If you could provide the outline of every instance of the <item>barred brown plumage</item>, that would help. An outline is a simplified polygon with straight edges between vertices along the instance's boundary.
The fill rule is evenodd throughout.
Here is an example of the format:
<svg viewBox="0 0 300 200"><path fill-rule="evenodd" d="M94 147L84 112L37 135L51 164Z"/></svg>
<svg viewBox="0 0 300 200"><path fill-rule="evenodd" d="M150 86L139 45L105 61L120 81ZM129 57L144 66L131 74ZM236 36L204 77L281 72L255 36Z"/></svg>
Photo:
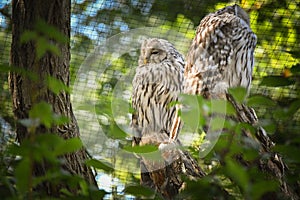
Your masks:
<svg viewBox="0 0 300 200"><path fill-rule="evenodd" d="M226 93L228 88L235 87L244 87L249 91L252 78L252 74L254 62L254 51L257 41L256 36L252 31L250 27L248 14L242 8L236 5L226 7L208 15L202 19L197 29L196 34L189 49L187 56L184 75L184 87L183 92L187 94L200 95L206 98L219 98L226 99ZM170 133L170 139L176 138L182 125L181 120L176 113Z"/></svg>
<svg viewBox="0 0 300 200"><path fill-rule="evenodd" d="M225 94L228 88L241 86L247 88L249 91L252 77L252 71L254 63L254 59L253 55L256 44L256 36L252 31L249 24L249 18L247 14L242 8L237 5L233 5L224 8L214 13L208 15L200 22L194 39L187 55L187 61L185 69L185 80L184 89L185 93L203 95L206 97L218 97L225 98Z"/></svg>
<svg viewBox="0 0 300 200"><path fill-rule="evenodd" d="M135 76L132 82L133 87L132 100L132 106L135 111L132 117L132 124L135 134L133 141L133 145L155 145L159 147L161 159L153 161L142 156L140 161L141 169L141 184L154 189L160 193L165 199L173 199L182 186L183 182L180 177L183 173L191 177L200 177L205 174L194 159L186 152L176 147L181 144L177 139L173 144L164 149L163 144L169 143L169 133L174 118L176 114L176 107L169 104L178 100L178 95L182 90L183 86L184 60L181 54L176 50L172 44L162 39L152 38L144 41L141 47L141 54L139 60L139 66L137 67Z"/></svg>
<svg viewBox="0 0 300 200"><path fill-rule="evenodd" d="M289 198L294 199L294 195L291 189L285 180L285 176L286 166L282 160L280 155L272 151L271 146L274 145L271 140L262 127L258 125L258 120L256 116L255 111L242 103L237 102L232 95L227 92L228 88L237 87L244 87L249 91L252 78L252 73L254 62L254 51L257 39L250 27L248 14L242 8L237 5L228 6L214 13L208 15L202 19L197 29L196 35L190 47L187 57L184 75L184 93L196 95L200 95L207 99L213 99L217 98L226 99L234 108L236 112L236 116L231 118L237 122L246 123L258 127L255 135L248 130L243 130L243 136L247 141L251 141L259 146L259 152L261 156L257 161L247 161L242 154L237 156L237 160L241 165L248 166L252 165L264 172L266 171L271 172L271 176L279 181L281 191ZM173 122L170 138L175 138L181 125L180 117L176 117ZM274 192L264 194L264 198L270 199L274 199ZM263 154L267 154L270 156L267 160Z"/></svg>
<svg viewBox="0 0 300 200"><path fill-rule="evenodd" d="M182 56L174 47L174 46L167 41L162 39L152 38L144 41L141 47L141 54L139 60L139 66L137 67L135 76L132 82L133 87L132 100L132 106L136 111L133 116L133 121L132 125L136 131L136 139L140 138L142 133L151 132L157 132L164 131L169 132L175 113L175 106L169 106L171 102L174 102L178 100L178 96L182 89L184 64L184 60Z"/></svg>

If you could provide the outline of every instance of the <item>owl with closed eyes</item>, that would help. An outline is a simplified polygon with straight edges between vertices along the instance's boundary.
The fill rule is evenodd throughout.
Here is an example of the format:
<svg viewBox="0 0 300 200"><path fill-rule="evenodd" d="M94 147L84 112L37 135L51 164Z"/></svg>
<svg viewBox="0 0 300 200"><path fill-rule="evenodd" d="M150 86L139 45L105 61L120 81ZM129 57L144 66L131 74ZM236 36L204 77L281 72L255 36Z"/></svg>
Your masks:
<svg viewBox="0 0 300 200"><path fill-rule="evenodd" d="M187 55L187 62L185 68L185 93L201 95L207 98L224 98L228 88L237 87L243 87L249 90L252 78L252 74L254 63L254 51L257 39L250 27L250 22L248 14L238 5L234 5L232 6L228 6L208 15L202 19L197 29L195 38L193 40Z"/></svg>
<svg viewBox="0 0 300 200"><path fill-rule="evenodd" d="M173 120L176 115L176 107L172 102L178 101L178 97L183 88L183 78L185 61L183 57L169 41L163 39L151 38L145 40L141 46L141 53L138 61L138 65L132 84L133 88L132 97L132 106L135 111L132 116L132 120L131 124L134 131L133 145L150 145L161 146L161 144L168 143ZM191 176L199 177L204 174L201 169L194 160L190 157L188 153L176 148L173 148L168 150L160 149L160 155L162 159L158 161L149 160L142 156L140 161L141 173L141 184L154 189L160 193L165 199L171 199L177 194L183 183L179 176L185 171ZM176 141L176 145L180 145L179 141Z"/></svg>
<svg viewBox="0 0 300 200"><path fill-rule="evenodd" d="M248 14L239 6L235 5L225 7L204 17L200 22L193 40L186 57L186 62L184 75L183 92L187 94L195 95L199 95L207 99L224 99L231 103L236 111L236 115L233 119L238 122L247 123L253 125L258 125L258 120L254 110L242 103L238 103L228 91L229 88L240 87L244 87L249 92L251 84L254 61L254 50L256 46L257 38L255 34L250 27L250 22ZM259 127L255 135L246 130L243 130L243 137L256 143L260 146L259 151L261 155L266 154L271 155L269 159L265 159L264 156L256 163L251 163L257 165L257 169L270 172L279 180L281 189L285 194L289 194L290 192L284 178L284 174L286 167L279 154L272 151L274 144L267 134L263 127ZM181 123L180 117L176 117L170 132L170 138L174 138L173 134L179 133L176 130ZM249 166L250 162L246 161L241 154L237 160L243 165L247 164Z"/></svg>
<svg viewBox="0 0 300 200"><path fill-rule="evenodd" d="M175 106L170 106L171 102L177 101L179 93L182 91L183 85L184 60L182 55L178 52L172 44L163 39L151 38L144 41L141 46L141 52L138 63L139 65L136 70L136 73L132 82L133 89L132 98L132 106L135 111L132 120L132 124L136 131L136 135L135 140L137 144L140 137L147 132L157 132L164 131L167 133L170 129L171 123L171 119L173 119L175 114Z"/></svg>
<svg viewBox="0 0 300 200"><path fill-rule="evenodd" d="M255 33L251 30L249 16L241 7L236 5L228 6L209 14L202 19L198 27L194 38L187 54L184 74L183 93L202 96L207 99L226 99L228 95L228 88L243 87L249 92L252 79L252 74L254 63L254 50L256 46L257 39ZM182 123L179 117L175 117L171 132L171 137L176 137Z"/></svg>

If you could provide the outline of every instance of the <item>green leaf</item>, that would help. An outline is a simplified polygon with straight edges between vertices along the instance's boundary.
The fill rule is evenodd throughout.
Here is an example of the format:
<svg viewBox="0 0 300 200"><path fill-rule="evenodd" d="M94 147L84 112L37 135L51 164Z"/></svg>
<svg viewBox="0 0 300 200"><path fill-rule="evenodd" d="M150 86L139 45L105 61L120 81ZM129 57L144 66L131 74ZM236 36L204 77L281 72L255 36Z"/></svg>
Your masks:
<svg viewBox="0 0 300 200"><path fill-rule="evenodd" d="M55 149L54 150L54 154L57 155L63 155L67 153L71 153L76 151L80 149L83 145L80 139L78 138L73 138L65 140L62 144L57 145Z"/></svg>
<svg viewBox="0 0 300 200"><path fill-rule="evenodd" d="M38 176L34 177L32 184L33 184L33 187L35 187L41 183L46 181L50 181L54 179L58 179L63 177L63 172L59 170L56 170L58 171L48 169L44 175L40 176ZM52 165L51 167L53 167Z"/></svg>
<svg viewBox="0 0 300 200"><path fill-rule="evenodd" d="M65 144L65 140L57 135L56 134L44 133L45 134L40 134L36 136L34 144L34 146L36 149L35 153L34 151L35 160L40 161L46 160L51 163L54 164L59 162L59 160L57 160L57 156L58 156L55 151L55 149Z"/></svg>
<svg viewBox="0 0 300 200"><path fill-rule="evenodd" d="M59 55L60 53L60 51L57 46L54 45L50 43L47 39L43 37L40 37L36 39L36 49L37 59L39 59L43 57L47 51L48 51L56 55Z"/></svg>
<svg viewBox="0 0 300 200"><path fill-rule="evenodd" d="M93 200L97 200L104 199L105 195L108 194L105 190L99 189L101 190L90 190L89 193L90 196L88 197Z"/></svg>
<svg viewBox="0 0 300 200"><path fill-rule="evenodd" d="M300 51L299 50L291 51L293 50L289 51L285 51L288 53L292 55L292 57L296 59L300 59Z"/></svg>
<svg viewBox="0 0 300 200"><path fill-rule="evenodd" d="M133 108L131 103L129 103L128 109L128 113L133 114L136 112L134 108Z"/></svg>
<svg viewBox="0 0 300 200"><path fill-rule="evenodd" d="M242 87L237 87L233 88L229 88L228 90L229 94L231 94L235 100L235 101L239 103L243 103L244 102L247 95L247 91L246 88Z"/></svg>
<svg viewBox="0 0 300 200"><path fill-rule="evenodd" d="M212 117L209 124L209 130L212 131L219 131L223 129L224 128L225 120L225 116L223 117Z"/></svg>
<svg viewBox="0 0 300 200"><path fill-rule="evenodd" d="M277 191L279 190L277 190L279 186L277 182L273 181L268 181L260 180L260 181L253 184L251 189L252 191L252 195L253 199L261 199L262 195L268 192Z"/></svg>
<svg viewBox="0 0 300 200"><path fill-rule="evenodd" d="M67 43L68 41L68 40L67 36L62 33L55 27L49 24L44 21L40 20L38 20L35 27L36 29L37 30L50 38L55 40L61 43Z"/></svg>
<svg viewBox="0 0 300 200"><path fill-rule="evenodd" d="M268 107L272 107L276 106L276 102L271 99L271 98L261 95L254 95L256 96L252 96L248 98L247 105L251 107L259 107L263 106Z"/></svg>
<svg viewBox="0 0 300 200"><path fill-rule="evenodd" d="M26 32L25 30L21 36L20 41L22 43L26 43L32 40L36 40L34 39L38 38L38 34L36 32L32 31L30 31L26 30Z"/></svg>
<svg viewBox="0 0 300 200"><path fill-rule="evenodd" d="M248 148L245 146L243 149L243 159L247 162L255 162L259 157L259 152L258 148L254 149L252 148ZM247 144L247 146L259 146L256 141L252 141L254 140L249 138L244 138L243 143L246 144Z"/></svg>
<svg viewBox="0 0 300 200"><path fill-rule="evenodd" d="M253 138L255 138L256 128L251 125L248 123L243 123L241 122L237 124L234 130L237 135L242 136L242 140L243 140L244 144L242 147L246 148L250 148L254 149L258 151L260 147L259 143ZM245 131L253 136L252 138L247 136L243 136L245 134L241 134L244 132L242 131Z"/></svg>
<svg viewBox="0 0 300 200"><path fill-rule="evenodd" d="M16 186L17 186L19 192L22 194L29 192L30 188L30 178L32 178L32 174L31 167L30 167L32 164L29 159L29 157L24 157L20 162L15 169Z"/></svg>
<svg viewBox="0 0 300 200"><path fill-rule="evenodd" d="M23 146L25 146L24 142L23 141L22 145L13 144L9 146L8 151L9 153L13 155L24 156L24 157L28 156L28 147L27 149L25 148L24 150Z"/></svg>
<svg viewBox="0 0 300 200"><path fill-rule="evenodd" d="M274 134L276 130L278 124L276 124L276 122L274 120L270 119L261 119L260 121L260 125L264 128L266 132L270 135ZM277 120L280 118L275 119Z"/></svg>
<svg viewBox="0 0 300 200"><path fill-rule="evenodd" d="M64 196L68 196L72 197L73 196L73 192L72 194L67 188L61 188L60 191L60 193L66 195Z"/></svg>
<svg viewBox="0 0 300 200"><path fill-rule="evenodd" d="M60 52L59 48L55 45L50 43L51 42L48 42L47 46L46 46L48 51L54 54L55 55L60 56Z"/></svg>
<svg viewBox="0 0 300 200"><path fill-rule="evenodd" d="M9 65L1 64L0 65L0 72L3 73L1 72L6 73L12 71L12 69Z"/></svg>
<svg viewBox="0 0 300 200"><path fill-rule="evenodd" d="M230 158L227 158L226 160L225 171L226 169L226 174L235 182L245 191L247 191L247 188L249 184L249 178L247 173L243 167Z"/></svg>
<svg viewBox="0 0 300 200"><path fill-rule="evenodd" d="M189 127L192 130L197 130L199 125L200 117L200 110L198 101L197 96L193 95L181 94L180 97L181 104L183 105L181 111L181 117L184 122L185 126ZM191 120L192 119L194 120Z"/></svg>
<svg viewBox="0 0 300 200"><path fill-rule="evenodd" d="M29 117L33 119L39 119L41 124L45 125L48 128L52 127L51 126L52 120L53 122L52 115L52 109L51 105L43 101L41 103L35 104L29 112Z"/></svg>
<svg viewBox="0 0 300 200"><path fill-rule="evenodd" d="M300 108L300 99L296 100L290 104L289 108L288 109L287 114L288 116L292 116L297 113L297 112Z"/></svg>
<svg viewBox="0 0 300 200"><path fill-rule="evenodd" d="M236 110L233 105L229 102L227 100L226 105L226 114L229 116L235 116L236 114Z"/></svg>
<svg viewBox="0 0 300 200"><path fill-rule="evenodd" d="M102 161L94 159L91 159L86 161L86 165L99 169L101 169L109 173L113 172L114 170L113 166L112 164L102 160Z"/></svg>
<svg viewBox="0 0 300 200"><path fill-rule="evenodd" d="M137 153L148 153L158 151L158 147L153 145L146 145L142 146L124 146L124 148L123 149L130 152Z"/></svg>
<svg viewBox="0 0 300 200"><path fill-rule="evenodd" d="M298 63L294 65L290 68L291 73L294 75L299 75L300 73L300 63ZM299 54L298 55L300 59L300 52L298 52Z"/></svg>
<svg viewBox="0 0 300 200"><path fill-rule="evenodd" d="M52 124L54 124L58 125L67 123L69 120L67 117L53 113L51 105L43 101L41 103L35 104L29 112L29 119L24 119L20 120L20 123L27 127L36 127L41 124L45 125L48 128L50 128Z"/></svg>
<svg viewBox="0 0 300 200"><path fill-rule="evenodd" d="M154 191L151 190L142 186L138 185L130 185L132 186L127 186L124 190L125 193L128 194L133 195L139 197L150 197L155 195Z"/></svg>
<svg viewBox="0 0 300 200"><path fill-rule="evenodd" d="M235 109L232 106L229 102L221 99L211 99L210 101L209 99L209 104L211 108L211 112L217 114L231 115L235 115L236 113Z"/></svg>
<svg viewBox="0 0 300 200"><path fill-rule="evenodd" d="M37 74L31 71L29 71L25 69L17 67L10 66L6 65L0 64L0 72L5 72L3 73L10 72L14 72L26 77L34 81L38 80L38 78Z"/></svg>
<svg viewBox="0 0 300 200"><path fill-rule="evenodd" d="M291 79L283 77L284 76L266 76L265 78L264 76L260 84L258 85L262 86L279 87L283 86L287 86L291 85L295 83L295 81Z"/></svg>
<svg viewBox="0 0 300 200"><path fill-rule="evenodd" d="M80 181L79 183L80 187L81 191L80 189L81 193L85 196L88 196L89 191L88 184L84 181Z"/></svg>
<svg viewBox="0 0 300 200"><path fill-rule="evenodd" d="M120 129L116 123L112 122L111 126L110 127L111 130L109 131L108 136L109 137L113 139L126 139L127 135L127 133L126 133L121 129Z"/></svg>
<svg viewBox="0 0 300 200"><path fill-rule="evenodd" d="M68 39L65 35L59 32L57 28L48 24L41 20L39 21L38 21L35 27L35 31L26 31L22 34L21 39L21 43L32 41L30 40L35 41L36 45L36 51L37 59L43 58L41 57L45 55L45 53L48 51L56 55L60 55L60 51L58 47L55 42L52 41L54 40L61 43L67 43Z"/></svg>
<svg viewBox="0 0 300 200"><path fill-rule="evenodd" d="M70 120L68 117L60 115L54 114L53 115L53 123L57 125L60 125L65 124L71 121Z"/></svg>
<svg viewBox="0 0 300 200"><path fill-rule="evenodd" d="M62 81L50 76L48 76L46 80L46 83L48 87L51 91L57 95L62 91L64 91L68 93L70 92L70 88L63 83Z"/></svg>
<svg viewBox="0 0 300 200"><path fill-rule="evenodd" d="M294 146L290 145L289 146L285 145L281 145L277 144L274 148L274 151L278 152L285 157L289 159L289 163L290 162L298 164L300 163L300 155L296 152L299 152L299 148L298 146Z"/></svg>
<svg viewBox="0 0 300 200"><path fill-rule="evenodd" d="M65 140L57 135L56 134L44 133L45 134L40 134L36 136L36 140L38 143L39 144L46 145L50 148L56 147L60 145L64 145Z"/></svg>
<svg viewBox="0 0 300 200"><path fill-rule="evenodd" d="M36 39L36 51L37 59L40 59L46 54L47 50L47 46L49 45L48 41L44 38L42 37L40 37Z"/></svg>

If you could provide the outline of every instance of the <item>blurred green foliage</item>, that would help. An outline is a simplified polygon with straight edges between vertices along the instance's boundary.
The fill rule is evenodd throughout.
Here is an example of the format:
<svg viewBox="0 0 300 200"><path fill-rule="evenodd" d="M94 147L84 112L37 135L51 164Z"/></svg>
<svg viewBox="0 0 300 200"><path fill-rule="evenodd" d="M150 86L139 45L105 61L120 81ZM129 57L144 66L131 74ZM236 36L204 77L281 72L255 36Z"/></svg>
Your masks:
<svg viewBox="0 0 300 200"><path fill-rule="evenodd" d="M36 134L36 129L41 125L48 127L53 123L57 125L64 124L65 120L59 121L57 116L52 110L50 105L44 102L42 102L33 106L30 112L30 117L27 119L23 119L19 122L29 129L29 137L22 142L22 144L7 142L9 143L3 144L5 148L1 149L1 154L5 155L5 160L1 159L0 163L1 167L0 181L0 193L2 198L9 199L43 199L47 196L43 194L37 193L32 189L46 181L53 184L67 183L69 187L78 190L76 196L81 199L101 199L105 194L104 190L99 190L87 184L82 177L71 174L60 167L63 161L60 158L61 156L78 150L82 148L82 141L78 138L74 138L66 140L54 134L48 133L40 134ZM36 176L33 175L33 165L41 164L47 162L47 171L44 175ZM73 194L63 188L62 187L60 199L68 199L75 194ZM91 166L101 169L107 169L106 164L99 165L100 161L95 162L90 161L86 162ZM76 189L79 184L80 186L80 190Z"/></svg>
<svg viewBox="0 0 300 200"><path fill-rule="evenodd" d="M260 123L267 131L276 144L274 150L280 153L288 166L287 180L299 194L300 167L300 156L298 152L300 145L300 96L299 88L300 80L300 17L300 0L266 0L262 1L246 0L240 0L242 7L249 11L251 22L251 27L258 37L258 43L255 52L256 63L254 70L253 86L250 97L245 99L243 91L236 92L236 98L244 101L257 111ZM98 190L87 185L81 178L72 176L59 168L60 156L66 153L78 150L83 144L77 139L65 141L55 135L47 134L36 136L35 129L38 125L42 124L48 127L54 124L66 123L66 119L53 113L50 105L42 103L32 108L30 117L20 122L31 130L31 137L21 145L14 143L10 140L2 146L0 153L0 196L5 198L22 199L30 196L42 198L42 194L36 194L30 189L35 185L47 180L54 183L67 182L71 185L79 184L81 188L76 198L67 191L62 191L62 198L92 199L113 198L125 199L129 195L137 197L159 198L154 192L139 186L139 176L124 168L135 164L133 159L124 165L122 158L109 153L107 149L114 151L108 143L103 142L102 149L108 154L100 158L87 161L88 165L96 168L99 173L106 173L114 177L118 177L126 187L122 192ZM166 1L150 0L122 1L115 0L111 1L74 1L72 9L71 59L71 86L74 82L81 64L97 45L101 45L108 38L118 33L142 27L158 27L163 31L167 32L171 30L182 34L185 40L190 41L194 36L194 31L199 22L206 14L231 3L227 1L216 1L170 0ZM227 195L224 190L234 199L262 199L265 193L271 191L278 192L278 182L268 178L252 165L246 168L232 159L242 153L249 161L268 155L258 155L257 146L251 142L243 140L240 129L247 129L251 132L255 127L226 120L225 125L228 131L221 135L213 151L199 162L206 170L210 174L199 181L187 181L186 189L179 196L183 198L197 199L201 196L204 200L213 198L222 199ZM82 110L95 111L102 129L109 141L118 141L118 149L137 152L144 150L139 148L135 149L130 148L129 133L120 128L115 120L111 106L113 99L112 92L121 76L130 72L137 65L138 51L113 59L113 53L106 54L98 63L109 66L104 72L97 83L94 99L97 103L92 107L86 107ZM13 125L11 102L7 77L9 59L10 37L9 27L1 27L0 40L1 57L0 86L0 115ZM46 159L51 166L47 174L40 177L32 177L30 172L32 164ZM46 84L53 92L58 93L62 90L71 91L55 78L49 77ZM42 39L38 41L40 57L46 50L57 54L56 48ZM189 149L197 159L198 153L197 145L203 141L203 135L199 135ZM66 40L55 34L44 24L45 34L50 38ZM33 32L27 32L23 37L24 41L40 37ZM175 36L173 43L185 54L187 50ZM198 97L195 109L203 110L203 105L210 105ZM197 119L202 126L205 122L205 118ZM124 170L114 170L116 166L123 166ZM190 118L189 113L183 114L184 118ZM221 167L221 161L227 164ZM128 123L129 117L123 124ZM95 145L100 141L94 140ZM193 127L199 125L189 124ZM1 134L5 133L1 128Z"/></svg>

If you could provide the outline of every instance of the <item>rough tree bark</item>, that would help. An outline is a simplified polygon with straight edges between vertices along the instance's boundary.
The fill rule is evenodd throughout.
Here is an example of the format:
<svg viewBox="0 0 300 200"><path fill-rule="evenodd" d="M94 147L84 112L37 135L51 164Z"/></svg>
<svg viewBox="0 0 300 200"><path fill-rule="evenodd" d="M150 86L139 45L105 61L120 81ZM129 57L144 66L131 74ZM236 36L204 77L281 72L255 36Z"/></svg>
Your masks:
<svg viewBox="0 0 300 200"><path fill-rule="evenodd" d="M79 137L79 131L76 120L73 113L69 94L65 92L61 92L57 95L51 92L45 85L46 76L51 76L61 81L68 86L70 81L69 76L70 47L69 43L62 44L52 41L59 49L61 53L59 56L50 53L46 53L41 59L37 59L36 54L36 48L34 40L23 44L20 43L20 38L23 32L27 30L33 30L37 20L43 20L48 24L56 27L63 34L70 38L70 22L71 0L12 0L12 35L11 58L11 65L38 74L38 81L33 81L17 73L10 73L10 87L13 100L13 104L14 114L17 120L27 118L29 111L34 104L44 101L52 105L55 113L66 116L71 120L68 124L57 126L53 126L49 130L42 126L38 128L37 133L41 133L50 132L56 134L65 139ZM83 163L88 157L85 148L78 151L64 156L65 161L62 168L72 174L82 176L87 182L96 186L96 181L91 169ZM57 196L62 187L68 188L67 184L63 184L52 185L48 182L36 188L37 190L52 196ZM17 138L20 143L28 136L27 128L17 123ZM47 169L46 164L34 166L34 175L43 175Z"/></svg>

